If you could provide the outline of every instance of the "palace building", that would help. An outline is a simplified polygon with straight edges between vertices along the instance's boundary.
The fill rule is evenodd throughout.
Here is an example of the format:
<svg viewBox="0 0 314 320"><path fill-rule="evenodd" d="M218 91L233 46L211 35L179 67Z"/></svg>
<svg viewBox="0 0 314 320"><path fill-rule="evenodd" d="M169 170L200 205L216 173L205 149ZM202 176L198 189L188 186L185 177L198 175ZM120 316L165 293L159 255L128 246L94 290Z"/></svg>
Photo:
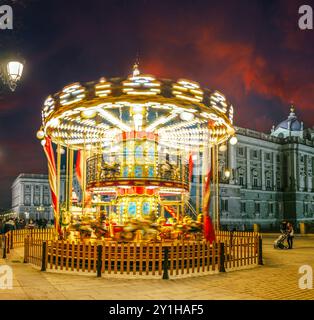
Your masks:
<svg viewBox="0 0 314 320"><path fill-rule="evenodd" d="M44 218L49 220L53 218L53 210L51 204L51 194L48 179L48 175L42 174L31 174L21 173L15 180L12 185L12 210L19 218L36 219ZM61 177L60 196L60 201L64 203L65 197L65 176L63 173ZM76 178L73 179L73 187L75 195L79 198L81 197L81 192Z"/></svg>
<svg viewBox="0 0 314 320"><path fill-rule="evenodd" d="M219 152L220 207L220 225L240 229L251 229L253 224L260 224L263 230L277 228L282 219L286 219L297 225L301 222L314 222L314 129L304 129L302 122L298 120L293 106L291 108L288 118L272 129L270 134L263 133L238 127L236 129L238 142L235 146L228 144L227 150Z"/></svg>

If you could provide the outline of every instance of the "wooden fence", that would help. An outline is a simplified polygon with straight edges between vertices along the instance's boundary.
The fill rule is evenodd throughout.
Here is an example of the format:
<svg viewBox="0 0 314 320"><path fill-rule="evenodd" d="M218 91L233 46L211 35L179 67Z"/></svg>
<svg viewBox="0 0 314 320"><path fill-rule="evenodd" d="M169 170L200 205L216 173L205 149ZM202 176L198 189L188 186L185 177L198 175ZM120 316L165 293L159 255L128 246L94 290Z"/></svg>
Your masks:
<svg viewBox="0 0 314 320"><path fill-rule="evenodd" d="M50 240L55 239L56 235L55 229L51 228L46 228L48 229L25 229L15 230L9 231L0 237L1 239L1 247L3 250L3 258L5 258L7 254L9 254L12 249L24 246L25 240L28 236L29 237L33 239L44 240Z"/></svg>
<svg viewBox="0 0 314 320"><path fill-rule="evenodd" d="M133 242L123 243L112 241L107 242L101 241L96 243L86 242L75 242L55 240L44 241L39 239L25 238L25 261L39 267L43 270L73 271L86 273L110 274L149 276L162 276L166 278L170 276L178 276L229 271L254 265L262 264L261 237L257 234L252 235L243 237L239 235L233 236L230 241L230 235L221 241L217 235L217 242L212 244L205 241L187 241L164 243L137 243Z"/></svg>
<svg viewBox="0 0 314 320"><path fill-rule="evenodd" d="M148 242L130 242L122 243L114 241L80 242L75 242L56 240L56 234L54 229L25 229L11 231L2 236L3 257L5 258L11 249L24 246L24 262L40 267L42 271L71 271L96 274L100 276L104 274L109 274L148 276L161 276L166 279L170 277L221 272L235 270L239 268L246 268L253 265L263 264L262 257L262 239L260 234L252 232L239 232L217 231L216 236L216 242L211 244L204 240L198 241Z"/></svg>

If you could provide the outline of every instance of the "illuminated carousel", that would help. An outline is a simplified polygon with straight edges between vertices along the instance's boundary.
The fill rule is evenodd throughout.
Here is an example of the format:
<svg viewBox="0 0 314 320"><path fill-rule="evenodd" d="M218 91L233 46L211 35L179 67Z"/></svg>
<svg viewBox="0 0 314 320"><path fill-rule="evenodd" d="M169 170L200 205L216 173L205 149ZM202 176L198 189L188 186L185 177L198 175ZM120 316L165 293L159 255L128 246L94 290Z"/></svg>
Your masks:
<svg viewBox="0 0 314 320"><path fill-rule="evenodd" d="M44 148L48 161L49 175L55 219L55 225L61 238L73 240L162 241L202 236L202 224L205 207L203 196L206 191L206 183L211 171L212 181L218 189L217 157L219 145L225 144L235 133L233 126L233 107L220 92L201 88L197 82L181 79L177 81L158 79L151 75L141 74L136 64L132 73L128 78L101 79L95 82L74 83L64 87L62 91L48 97L45 102L42 112L42 126L37 134ZM215 226L219 228L218 197L213 200L213 211L212 216ZM195 173L199 178L193 190L196 204L191 202L192 178ZM79 197L73 191L73 182L76 177L82 191ZM61 167L65 167L65 185L63 190Z"/></svg>

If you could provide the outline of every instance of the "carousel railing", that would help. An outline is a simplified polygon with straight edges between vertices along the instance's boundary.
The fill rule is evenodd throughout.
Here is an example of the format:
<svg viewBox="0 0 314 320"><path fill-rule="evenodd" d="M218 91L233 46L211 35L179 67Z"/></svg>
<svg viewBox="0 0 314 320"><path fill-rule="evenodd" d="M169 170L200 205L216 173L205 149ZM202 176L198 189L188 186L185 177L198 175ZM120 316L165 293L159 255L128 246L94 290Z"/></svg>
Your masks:
<svg viewBox="0 0 314 320"><path fill-rule="evenodd" d="M188 186L189 173L188 172L189 169L188 164L174 164L170 162L162 162L150 167L143 161L143 164L134 164L132 170L127 172L123 169L127 167L120 162L119 161L110 163L106 162L101 156L97 155L87 159L87 178L86 176L87 185L98 184L102 182L120 181L139 180L159 181L168 183L171 182Z"/></svg>

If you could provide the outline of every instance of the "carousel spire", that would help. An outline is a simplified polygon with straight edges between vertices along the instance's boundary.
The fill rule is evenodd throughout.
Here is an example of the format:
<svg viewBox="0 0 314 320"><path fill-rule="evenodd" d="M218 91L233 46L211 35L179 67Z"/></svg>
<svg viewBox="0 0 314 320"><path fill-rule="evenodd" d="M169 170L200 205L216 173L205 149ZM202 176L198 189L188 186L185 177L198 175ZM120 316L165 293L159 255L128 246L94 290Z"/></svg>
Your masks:
<svg viewBox="0 0 314 320"><path fill-rule="evenodd" d="M138 76L140 74L139 67L139 63L137 58L137 61L134 63L133 68L133 76Z"/></svg>

